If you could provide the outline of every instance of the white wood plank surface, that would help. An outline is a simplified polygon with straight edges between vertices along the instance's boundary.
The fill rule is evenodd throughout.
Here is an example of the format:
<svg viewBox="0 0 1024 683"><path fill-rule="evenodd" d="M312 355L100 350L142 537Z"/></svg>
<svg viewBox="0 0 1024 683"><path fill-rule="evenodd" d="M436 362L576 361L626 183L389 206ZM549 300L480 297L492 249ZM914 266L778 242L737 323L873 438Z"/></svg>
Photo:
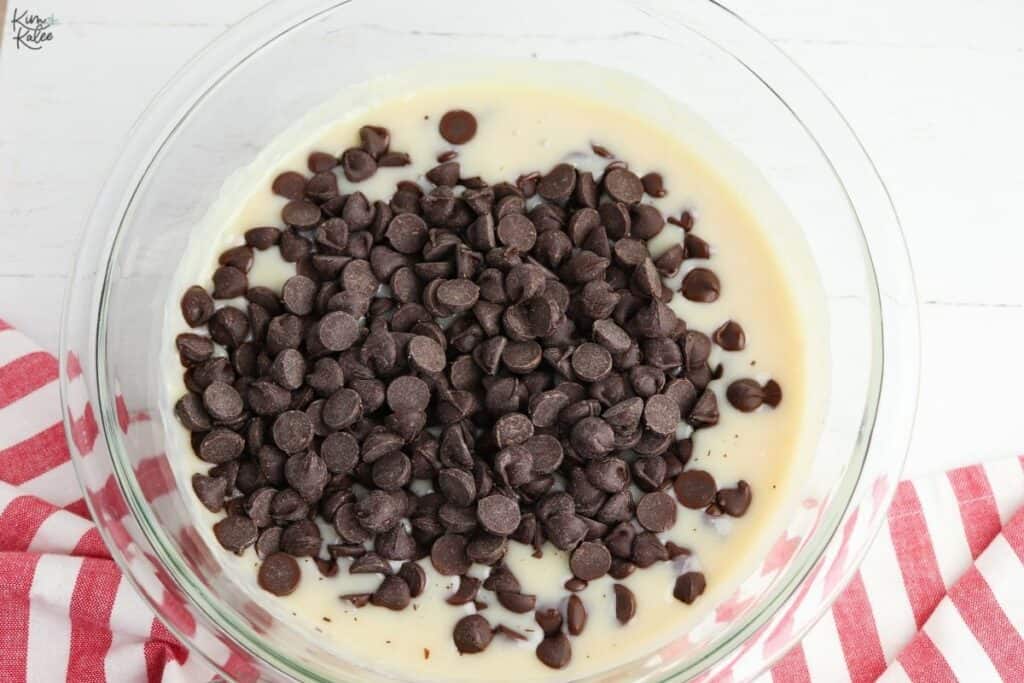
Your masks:
<svg viewBox="0 0 1024 683"><path fill-rule="evenodd" d="M921 301L923 374L919 415L907 474L912 476L1024 451L1024 428L1016 387L1024 377L1024 289L1019 262L1024 249L1020 191L1024 188L1024 3L1013 0L728 0L727 5L775 40L813 76L847 116L877 164L900 213L916 270ZM59 17L56 39L39 52L14 51L7 35L0 50L0 315L50 348L55 348L62 291L82 221L128 127L159 87L201 46L261 3L253 0L154 2L51 0L25 7Z"/></svg>

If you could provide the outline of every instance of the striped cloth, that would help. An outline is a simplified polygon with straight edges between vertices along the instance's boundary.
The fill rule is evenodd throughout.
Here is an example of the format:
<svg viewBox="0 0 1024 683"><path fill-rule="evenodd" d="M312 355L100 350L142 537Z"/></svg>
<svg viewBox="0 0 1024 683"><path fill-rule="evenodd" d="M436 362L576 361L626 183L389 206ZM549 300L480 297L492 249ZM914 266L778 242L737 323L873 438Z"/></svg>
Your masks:
<svg viewBox="0 0 1024 683"><path fill-rule="evenodd" d="M887 521L855 576L825 617L758 682L839 681L869 681L938 683L944 681L1024 681L1024 460L1023 456L961 468L926 480L900 482Z"/></svg>
<svg viewBox="0 0 1024 683"><path fill-rule="evenodd" d="M872 681L931 683L946 681L1024 681L1024 457L954 470L931 480L901 483L886 525L856 576L826 616L784 657L757 683ZM0 681L208 681L214 673L176 641L121 576L88 517L70 464L59 412L56 360L0 319ZM96 425L88 408L73 428L77 439L95 439ZM123 427L134 418L122 407Z"/></svg>
<svg viewBox="0 0 1024 683"><path fill-rule="evenodd" d="M60 414L57 360L0 319L0 681L28 681L44 683L61 680L77 682L191 681L211 679L213 673L186 650L151 612L116 567L88 515L71 463ZM95 438L96 424L87 409L74 430L85 439Z"/></svg>

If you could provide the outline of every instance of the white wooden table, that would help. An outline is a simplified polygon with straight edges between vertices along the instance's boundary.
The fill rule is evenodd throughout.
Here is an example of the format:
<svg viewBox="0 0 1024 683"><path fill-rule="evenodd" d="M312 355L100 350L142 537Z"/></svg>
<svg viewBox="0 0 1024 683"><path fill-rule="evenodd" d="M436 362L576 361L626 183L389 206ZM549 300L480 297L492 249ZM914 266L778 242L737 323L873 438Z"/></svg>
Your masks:
<svg viewBox="0 0 1024 683"><path fill-rule="evenodd" d="M923 360L920 410L907 473L909 477L1024 451L1024 422L1018 388L1024 380L1024 130L1024 4L1017 0L726 0L727 4L775 40L810 72L846 115L875 160L899 210L916 269L921 302ZM261 3L257 0L182 0L166 2L43 0L29 4L17 0L8 10L0 52L0 315L51 349L56 347L62 294L82 222L130 124L163 83L196 50ZM58 18L53 40L38 51L13 49L10 15L15 8Z"/></svg>

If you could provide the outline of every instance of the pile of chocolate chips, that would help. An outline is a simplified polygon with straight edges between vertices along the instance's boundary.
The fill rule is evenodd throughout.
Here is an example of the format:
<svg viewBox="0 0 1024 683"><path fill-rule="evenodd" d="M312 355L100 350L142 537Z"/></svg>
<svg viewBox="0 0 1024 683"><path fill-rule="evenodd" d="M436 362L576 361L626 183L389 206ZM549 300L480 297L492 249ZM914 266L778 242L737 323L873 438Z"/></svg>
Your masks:
<svg viewBox="0 0 1024 683"><path fill-rule="evenodd" d="M570 594L564 618L555 606L537 606L502 560L510 543L528 544L540 555L546 542L568 553L571 594L606 574L620 580L635 571L688 554L688 550L657 538L676 523L677 503L715 515L744 515L752 498L746 482L720 489L709 472L686 468L693 444L676 436L681 421L698 430L718 422L716 395L706 387L720 374L707 363L713 342L730 351L744 348L744 330L731 320L709 336L686 326L666 304L674 295L663 283L688 257L708 258L709 246L692 232L692 216L668 219L688 231L684 242L653 259L645 244L663 229L666 219L642 197L666 194L659 174L637 175L613 159L599 179L568 164L492 185L462 175L452 150L426 176L429 192L413 181L402 181L389 201L370 202L362 193L340 194L334 165L355 183L372 175L379 166L408 164L409 156L389 150L389 131L369 125L360 131L362 144L336 157L319 151L309 157L310 177L291 171L276 178L272 189L290 200L282 210L283 227L255 227L245 234L245 244L222 253L211 291L193 285L180 302L189 326L207 326L208 334L186 333L176 338L188 391L176 404L176 417L191 431L195 453L214 467L191 482L203 505L225 516L213 527L219 543L236 554L255 544L261 587L277 596L292 593L301 577L295 557L312 557L328 577L340 570L382 575L374 593L341 596L355 604L402 610L424 590L423 557L441 574L461 578L451 604L474 604L477 611L457 622L452 639L463 654L483 651L496 633L515 639L523 635L487 621L478 590L491 590L504 607L518 613L532 612L546 635L536 654L548 666L562 668L572 657L568 637L584 630L587 609L578 595ZM278 292L247 282L255 251L276 248L297 270ZM741 380L727 388L729 401L745 412L782 400L778 384ZM697 266L682 279L681 295L698 303L715 301L721 285L712 270ZM444 115L440 134L455 145L472 139L477 121L466 111ZM682 572L673 590L676 598L690 604L705 590L703 574ZM615 613L624 624L636 613L636 599L624 584L614 584ZM493 567L486 582L467 575L473 562ZM323 540L316 518L334 527L338 540ZM413 493L415 481L429 483L430 494Z"/></svg>

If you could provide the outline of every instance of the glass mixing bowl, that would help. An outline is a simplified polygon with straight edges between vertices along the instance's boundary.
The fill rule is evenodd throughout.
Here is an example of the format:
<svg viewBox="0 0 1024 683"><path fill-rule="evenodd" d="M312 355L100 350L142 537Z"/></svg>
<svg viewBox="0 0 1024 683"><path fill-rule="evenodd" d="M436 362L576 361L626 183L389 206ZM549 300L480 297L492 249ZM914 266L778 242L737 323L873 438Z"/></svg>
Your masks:
<svg viewBox="0 0 1024 683"><path fill-rule="evenodd" d="M72 454L91 512L116 561L156 613L192 651L233 679L382 680L386 678L340 658L247 599L191 525L191 490L178 488L166 453L158 353L162 343L164 306L178 257L230 173L248 164L269 140L343 87L423 63L483 58L585 61L635 74L685 103L753 163L795 217L820 273L826 299L830 389L819 443L802 482L800 504L761 565L744 580L733 597L668 646L592 680L673 680L730 675L734 681L751 678L784 653L821 616L851 576L883 520L906 454L917 392L917 316L911 271L894 209L868 157L838 112L802 71L753 29L716 3L698 0L523 0L509 5L463 0L414 4L405 0L293 1L271 3L228 31L201 53L160 93L133 129L88 222L66 301L61 350L63 410Z"/></svg>

